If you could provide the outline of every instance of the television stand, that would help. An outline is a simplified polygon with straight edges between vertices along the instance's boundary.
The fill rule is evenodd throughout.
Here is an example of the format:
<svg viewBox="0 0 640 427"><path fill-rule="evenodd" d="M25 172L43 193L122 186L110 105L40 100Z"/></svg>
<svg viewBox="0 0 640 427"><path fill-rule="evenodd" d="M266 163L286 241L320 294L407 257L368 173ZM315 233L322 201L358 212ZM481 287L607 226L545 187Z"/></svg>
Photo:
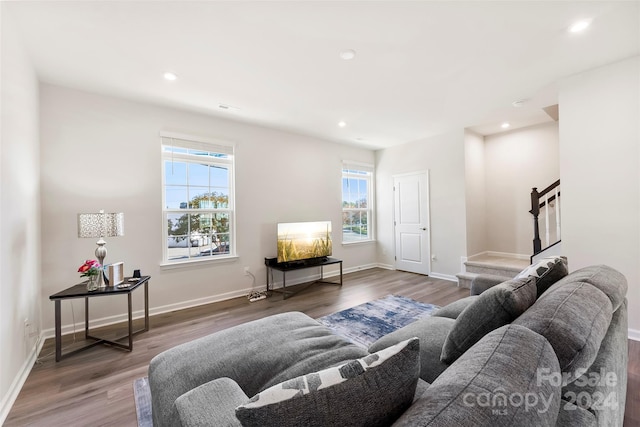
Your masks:
<svg viewBox="0 0 640 427"><path fill-rule="evenodd" d="M265 258L266 272L267 292L279 292L283 294L283 299L295 294L315 284L328 284L342 286L343 280L343 273L342 260L330 257L324 257L319 259L313 259L297 262L287 262L279 263L275 262L274 258ZM320 267L320 278L302 289L296 291L286 290L286 276L287 272L313 267ZM340 282L325 281L323 273L323 267L331 264L339 264L340 272ZM281 271L283 275L283 285L281 289L277 289L273 288L274 283L270 279L273 274L273 270Z"/></svg>

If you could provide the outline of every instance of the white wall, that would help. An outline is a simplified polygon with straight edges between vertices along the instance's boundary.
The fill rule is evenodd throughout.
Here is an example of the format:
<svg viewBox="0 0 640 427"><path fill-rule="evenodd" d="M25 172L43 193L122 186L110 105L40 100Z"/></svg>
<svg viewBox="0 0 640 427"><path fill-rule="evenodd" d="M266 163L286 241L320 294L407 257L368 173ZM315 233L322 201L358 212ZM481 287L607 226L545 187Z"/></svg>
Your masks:
<svg viewBox="0 0 640 427"><path fill-rule="evenodd" d="M437 261L431 261L431 275L455 279L455 274L460 273L460 259L466 252L465 173L464 134L461 130L382 150L376 152L377 218L377 234L379 242L379 259L382 264L394 266L394 240L393 217L394 202L393 193L393 175L428 170L430 187L431 254L437 256Z"/></svg>
<svg viewBox="0 0 640 427"><path fill-rule="evenodd" d="M465 173L466 195L466 206L467 256L473 255L487 251L486 197L485 172L484 137L469 130L465 130L464 138L465 148Z"/></svg>
<svg viewBox="0 0 640 427"><path fill-rule="evenodd" d="M37 337L30 337L25 333L24 320L28 318L32 326L31 331L37 333L40 328L40 209L38 125L38 84L34 70L8 17L5 8L0 5L1 21L1 60L0 177L0 285L0 362L0 425L5 418L35 359Z"/></svg>
<svg viewBox="0 0 640 427"><path fill-rule="evenodd" d="M629 285L628 296L630 308L640 306L640 85L640 58L636 57L567 78L561 83L559 95L560 115L560 165L562 186L563 246L572 270L592 264L606 264L621 271L626 277ZM640 339L640 311L632 308L629 312L629 328L635 330L636 339Z"/></svg>
<svg viewBox="0 0 640 427"><path fill-rule="evenodd" d="M41 88L41 127L42 149L42 228L46 249L43 259L42 312L44 328L53 328L53 306L48 296L80 281L77 269L84 259L93 257L95 240L77 238L76 214L80 212L92 212L100 210L125 212L125 237L107 239L107 262L124 261L126 275L136 268L151 276L150 297L152 313L246 294L253 284L243 273L243 267L248 265L256 278L256 284L264 289L265 281L264 257L276 255L276 223L286 221L333 220L334 256L344 259L345 270L374 265L376 261L376 249L374 244L343 247L340 243L341 203L341 166L344 159L374 163L374 152L303 136L203 115L149 105L47 85ZM236 207L238 260L232 262L203 264L187 268L161 269L162 247L160 131L170 131L236 142ZM114 298L101 298L92 310L92 319L124 314L125 301ZM72 323L69 301L63 303L63 326ZM142 310L142 296L134 294L134 310ZM80 299L75 304L76 321L82 316L83 308Z"/></svg>
<svg viewBox="0 0 640 427"><path fill-rule="evenodd" d="M530 256L533 252L533 218L529 211L531 209L530 194L533 187L537 187L539 192L560 178L558 122L543 124L492 135L485 137L486 209L487 250L492 251L525 255Z"/></svg>

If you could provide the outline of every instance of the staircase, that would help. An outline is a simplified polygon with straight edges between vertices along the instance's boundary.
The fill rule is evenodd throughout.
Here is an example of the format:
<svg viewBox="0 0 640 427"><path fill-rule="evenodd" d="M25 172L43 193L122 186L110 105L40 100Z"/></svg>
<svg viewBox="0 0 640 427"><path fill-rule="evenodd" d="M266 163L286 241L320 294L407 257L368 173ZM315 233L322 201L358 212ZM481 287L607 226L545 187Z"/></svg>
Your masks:
<svg viewBox="0 0 640 427"><path fill-rule="evenodd" d="M558 180L541 191L534 187L531 192L531 208L530 212L533 216L534 235L533 244L533 254L528 260L509 254L504 254L492 252L488 252L470 257L464 264L464 271L456 275L459 287L470 288L472 280L479 274L498 276L507 280L514 277L525 268L542 257L562 254L561 237L560 198L560 180ZM540 232L542 222L543 236ZM542 237L544 238L544 248L543 243Z"/></svg>
<svg viewBox="0 0 640 427"><path fill-rule="evenodd" d="M530 265L530 261L506 254L485 253L471 257L464 263L465 267L465 271L456 275L459 287L467 288L471 288L471 281L479 274L487 274L504 278L506 280L513 278L526 267Z"/></svg>

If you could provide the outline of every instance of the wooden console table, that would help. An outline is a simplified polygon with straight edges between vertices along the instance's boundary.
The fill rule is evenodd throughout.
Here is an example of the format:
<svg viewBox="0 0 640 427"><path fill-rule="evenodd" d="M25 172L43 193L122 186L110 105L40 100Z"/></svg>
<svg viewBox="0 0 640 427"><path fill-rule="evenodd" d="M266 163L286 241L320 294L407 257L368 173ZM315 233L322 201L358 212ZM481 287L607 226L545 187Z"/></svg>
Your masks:
<svg viewBox="0 0 640 427"><path fill-rule="evenodd" d="M130 286L122 288L115 286L102 288L95 291L87 291L86 282L76 285L48 297L55 302L55 358L57 363L63 358L95 346L99 344L106 344L130 351L133 351L133 336L141 332L149 331L149 314L148 287L150 276L143 276L135 282L129 282L127 277L124 283ZM128 333L126 336L112 340L91 336L89 328L89 298L103 296L112 296L115 295L127 295L128 299ZM85 298L85 339L91 339L96 341L90 344L62 355L61 312L61 299ZM145 307L144 328L134 331L133 327L132 304L132 292L144 284L144 301ZM128 338L128 344L124 344L120 342L123 338Z"/></svg>
<svg viewBox="0 0 640 427"><path fill-rule="evenodd" d="M277 263L273 258L265 258L267 290L269 292L281 292L284 299L307 288L308 286L297 291L286 290L286 276L287 272L316 267L320 267L320 279L310 283L309 286L318 283L342 286L343 280L343 273L342 260L336 258L328 257L320 260L315 259L296 262ZM323 267L331 264L339 264L340 272L340 282L333 282L324 280ZM283 275L283 285L281 289L273 289L274 284L270 279L270 273L273 274L273 270L281 271Z"/></svg>

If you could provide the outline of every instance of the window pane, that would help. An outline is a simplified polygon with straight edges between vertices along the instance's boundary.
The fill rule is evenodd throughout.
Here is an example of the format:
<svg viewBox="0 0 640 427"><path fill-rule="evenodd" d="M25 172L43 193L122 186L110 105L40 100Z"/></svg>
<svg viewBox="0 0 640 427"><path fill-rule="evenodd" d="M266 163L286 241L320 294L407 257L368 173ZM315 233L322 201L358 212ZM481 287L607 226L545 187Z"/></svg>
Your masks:
<svg viewBox="0 0 640 427"><path fill-rule="evenodd" d="M211 166L209 169L210 177L210 184L212 187L227 188L229 187L229 173L228 168L215 166Z"/></svg>
<svg viewBox="0 0 640 427"><path fill-rule="evenodd" d="M166 187L165 192L165 203L167 209L187 209L187 191L186 187Z"/></svg>
<svg viewBox="0 0 640 427"><path fill-rule="evenodd" d="M358 193L358 180L356 179L350 178L349 181L349 207L353 208L357 207Z"/></svg>
<svg viewBox="0 0 640 427"><path fill-rule="evenodd" d="M202 164L191 163L188 168L189 186L199 186L203 187L208 188L210 184L209 181L209 172L210 166Z"/></svg>
<svg viewBox="0 0 640 427"><path fill-rule="evenodd" d="M358 207L363 208L367 208L368 202L368 197L367 180L361 179L363 180L359 180L359 194Z"/></svg>
<svg viewBox="0 0 640 427"><path fill-rule="evenodd" d="M189 206L192 209L226 209L229 205L229 198L228 191L222 191L204 192L204 189L192 189L192 191L200 191L201 193L191 199Z"/></svg>
<svg viewBox="0 0 640 427"><path fill-rule="evenodd" d="M186 163L182 162L176 162L169 160L165 160L165 185L187 185L186 174Z"/></svg>
<svg viewBox="0 0 640 427"><path fill-rule="evenodd" d="M368 228L368 216L367 212L347 212L343 214L343 240L347 242L366 240L370 239Z"/></svg>

